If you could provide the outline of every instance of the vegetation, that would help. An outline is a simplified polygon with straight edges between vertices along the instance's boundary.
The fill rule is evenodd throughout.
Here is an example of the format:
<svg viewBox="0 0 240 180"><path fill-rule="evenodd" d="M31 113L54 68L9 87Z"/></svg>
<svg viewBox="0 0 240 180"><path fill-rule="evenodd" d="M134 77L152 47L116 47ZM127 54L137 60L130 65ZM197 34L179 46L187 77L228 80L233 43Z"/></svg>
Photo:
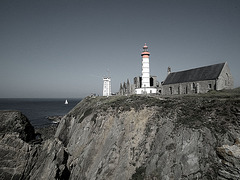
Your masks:
<svg viewBox="0 0 240 180"><path fill-rule="evenodd" d="M146 168L144 167L140 167L136 169L136 173L132 175L132 179L130 180L143 180L145 176Z"/></svg>
<svg viewBox="0 0 240 180"><path fill-rule="evenodd" d="M163 114L168 114L169 118L176 117L176 121L179 127L183 125L188 127L199 128L205 126L215 131L221 132L225 132L227 126L230 124L240 125L240 119L239 121L240 111L240 87L232 90L212 91L208 93L204 94L171 96L168 97L164 96L152 96L138 95L122 96L100 97L87 97L74 108L69 115L78 116L80 122L85 118L93 113L92 121L96 122L98 112L114 111L118 113L122 111L129 111L133 109L136 111L146 108L153 107L157 107L157 114L154 115L157 121ZM147 131L151 131L148 128Z"/></svg>
<svg viewBox="0 0 240 180"><path fill-rule="evenodd" d="M185 96L182 100L179 111L178 116L178 124L185 125L190 127L199 128L203 126L207 127L212 130L221 133L225 133L228 127L234 125L240 125L239 117L240 109L240 87L232 90L212 91L208 93L204 94L200 94L193 96Z"/></svg>

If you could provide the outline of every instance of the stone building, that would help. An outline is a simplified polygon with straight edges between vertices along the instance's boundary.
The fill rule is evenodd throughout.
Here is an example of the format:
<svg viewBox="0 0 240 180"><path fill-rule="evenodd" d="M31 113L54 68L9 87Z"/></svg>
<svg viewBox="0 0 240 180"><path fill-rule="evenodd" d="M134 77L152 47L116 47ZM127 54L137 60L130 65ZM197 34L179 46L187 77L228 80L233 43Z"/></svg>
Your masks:
<svg viewBox="0 0 240 180"><path fill-rule="evenodd" d="M159 87L159 82L157 80L157 76L150 76L149 80L150 84L150 87L153 88ZM136 77L134 77L134 87L135 89L144 87L142 85L142 77L140 76Z"/></svg>
<svg viewBox="0 0 240 180"><path fill-rule="evenodd" d="M165 80L162 84L158 89L158 92L163 95L186 94L205 93L211 90L216 90L229 89L233 88L233 78L230 71L228 64L225 62L226 63L222 63L193 69L177 72L171 72L170 68L168 68L168 74Z"/></svg>

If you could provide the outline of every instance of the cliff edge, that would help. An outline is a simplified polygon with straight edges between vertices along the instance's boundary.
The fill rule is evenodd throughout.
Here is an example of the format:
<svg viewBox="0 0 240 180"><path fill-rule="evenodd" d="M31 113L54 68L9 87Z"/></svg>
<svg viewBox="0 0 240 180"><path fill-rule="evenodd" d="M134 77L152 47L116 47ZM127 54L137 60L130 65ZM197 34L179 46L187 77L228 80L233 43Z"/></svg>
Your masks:
<svg viewBox="0 0 240 180"><path fill-rule="evenodd" d="M218 179L239 179L240 173L240 89L236 89L225 91L208 93L203 95L167 97L153 96L135 96L89 97L84 99L66 115L62 118L56 132L55 137L45 140L39 145L31 145L35 150L30 150L30 157L34 157L27 167L25 172L24 179L79 179L83 180L108 179L116 179L120 180L133 179Z"/></svg>
<svg viewBox="0 0 240 180"><path fill-rule="evenodd" d="M62 119L57 130L55 137L61 141L66 149L69 155L67 162L67 166L70 172L70 179L180 179L238 179L240 175L240 166L239 162L240 158L240 96L239 89L229 91L213 92L205 95L187 96L165 97L135 96L95 97L88 97L81 102L69 113Z"/></svg>

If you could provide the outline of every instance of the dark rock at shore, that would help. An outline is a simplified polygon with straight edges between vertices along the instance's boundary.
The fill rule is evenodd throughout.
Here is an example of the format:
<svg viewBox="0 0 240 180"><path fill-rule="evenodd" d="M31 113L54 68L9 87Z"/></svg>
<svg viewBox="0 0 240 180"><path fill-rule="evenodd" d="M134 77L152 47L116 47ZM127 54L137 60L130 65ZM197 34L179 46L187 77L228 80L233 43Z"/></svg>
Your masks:
<svg viewBox="0 0 240 180"><path fill-rule="evenodd" d="M21 112L17 111L0 111L0 135L1 133L0 140L0 179L23 179L24 175L26 174L28 165L30 164L30 160L34 160L34 156L32 156L33 150L32 146L28 142L35 140L35 136L34 129L27 118Z"/></svg>
<svg viewBox="0 0 240 180"><path fill-rule="evenodd" d="M42 140L46 140L54 137L54 136L56 132L56 130L58 126L58 124L52 124L47 126L41 127L39 127L35 129L36 134L37 134L41 136Z"/></svg>
<svg viewBox="0 0 240 180"><path fill-rule="evenodd" d="M68 155L63 147L62 142L54 140L54 134L56 130L57 125L47 126L49 127L38 128L35 134L33 127L25 116L21 112L17 111L0 111L0 169L0 179L16 179L14 180L23 179L30 179L34 180L39 179L68 179L69 173L67 167L62 163L66 163L66 159L68 158Z"/></svg>
<svg viewBox="0 0 240 180"><path fill-rule="evenodd" d="M55 124L59 123L63 116L57 115L53 116L49 116L46 118L54 123L57 123Z"/></svg>
<svg viewBox="0 0 240 180"><path fill-rule="evenodd" d="M17 111L0 111L0 118L1 122L0 129L0 134L5 135L3 134L10 133L17 133L21 139L27 142L28 142L35 139L34 127L32 126L26 116L24 116L21 112Z"/></svg>

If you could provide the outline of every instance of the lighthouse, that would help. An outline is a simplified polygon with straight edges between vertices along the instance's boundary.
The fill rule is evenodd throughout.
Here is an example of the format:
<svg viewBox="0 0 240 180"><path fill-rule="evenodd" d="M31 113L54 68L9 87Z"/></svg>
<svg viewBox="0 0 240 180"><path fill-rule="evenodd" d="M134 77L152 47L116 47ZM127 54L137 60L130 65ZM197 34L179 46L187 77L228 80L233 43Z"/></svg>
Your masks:
<svg viewBox="0 0 240 180"><path fill-rule="evenodd" d="M141 53L142 59L142 87L145 88L149 88L150 86L150 76L149 63L149 59L150 53L148 51L148 47L145 42L145 45L143 47L143 52Z"/></svg>
<svg viewBox="0 0 240 180"><path fill-rule="evenodd" d="M150 54L148 50L148 47L145 42L145 45L143 46L143 50L141 54L142 58L142 77L140 78L141 80L141 87L136 89L135 88L135 93L138 94L152 94L157 92L157 89L153 87L150 86L150 67L149 58Z"/></svg>

